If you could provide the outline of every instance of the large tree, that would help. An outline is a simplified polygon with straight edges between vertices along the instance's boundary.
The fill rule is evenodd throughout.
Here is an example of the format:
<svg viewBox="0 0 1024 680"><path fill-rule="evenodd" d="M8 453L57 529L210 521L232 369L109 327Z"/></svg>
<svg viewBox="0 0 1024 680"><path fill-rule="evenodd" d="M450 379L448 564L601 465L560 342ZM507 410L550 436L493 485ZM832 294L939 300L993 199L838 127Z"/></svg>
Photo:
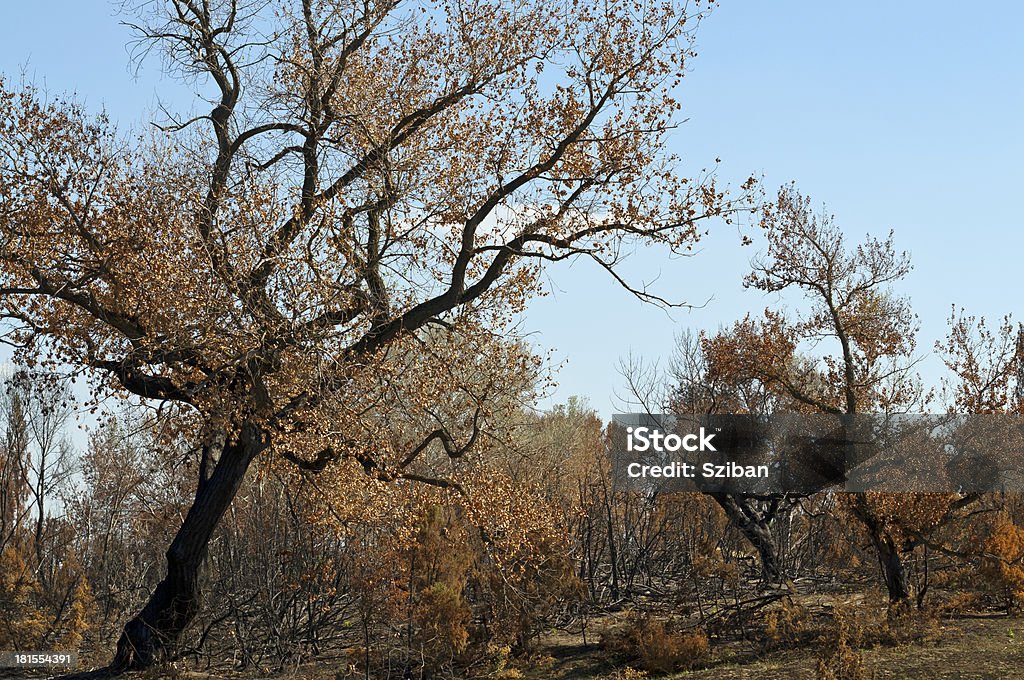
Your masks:
<svg viewBox="0 0 1024 680"><path fill-rule="evenodd" d="M153 0L132 8L143 51L159 51L165 67L196 87L197 110L163 114L156 129L126 134L71 100L45 98L31 86L0 85L0 311L7 324L5 341L18 345L23 359L82 368L113 392L171 404L200 451L194 501L167 553L167 573L142 610L124 627L113 668L145 667L168 655L197 611L200 568L212 533L257 456L287 461L307 471L448 483L413 471L420 454L433 448L458 458L474 441L480 414L501 380L486 379L528 363L518 348L494 337L537 289L540 264L577 257L591 260L643 300L654 297L615 272L622 254L643 243L686 252L698 236L698 222L734 209L708 176L682 179L661 149L680 106L672 95L691 54L691 32L704 9L688 3L509 0ZM456 381L450 368L470 361L479 365L472 383ZM389 406L401 402L401 426L388 424ZM443 414L458 412L472 416L452 425Z"/></svg>

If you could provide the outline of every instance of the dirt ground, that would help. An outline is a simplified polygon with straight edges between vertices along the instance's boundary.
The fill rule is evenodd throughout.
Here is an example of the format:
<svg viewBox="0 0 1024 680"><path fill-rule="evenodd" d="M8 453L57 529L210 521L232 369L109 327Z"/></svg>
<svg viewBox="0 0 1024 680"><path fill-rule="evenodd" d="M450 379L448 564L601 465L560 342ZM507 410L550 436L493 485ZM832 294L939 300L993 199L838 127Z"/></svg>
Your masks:
<svg viewBox="0 0 1024 680"><path fill-rule="evenodd" d="M937 640L896 646L879 646L862 650L866 670L877 678L904 680L922 678L937 680L969 679L976 680L1024 678L1024 618L950 618L941 622ZM765 680L814 679L821 648L813 646L796 649L784 649L758 657L738 644L727 644L714 647L711 660L701 669L661 677L692 680L736 680L750 678ZM592 680L609 677L622 668L610 663L595 646L585 647L581 644L559 644L554 643L542 653L548 657L535 666L522 668L524 678L531 680Z"/></svg>
<svg viewBox="0 0 1024 680"><path fill-rule="evenodd" d="M943 618L932 637L927 640L893 646L879 645L862 647L860 651L868 678L878 679L980 680L1024 678L1024 618L1000 616ZM673 680L738 680L748 678L762 680L816 680L818 660L824 652L821 644L812 644L757 654L752 645L741 640L727 641L716 640L712 643L710 656L699 669L658 677ZM620 676L626 665L613 659L597 645L596 637L584 646L579 635L553 633L544 637L531 660L512 662L503 674L488 673L478 677L496 680L612 680ZM271 677L275 679L337 680L349 677L328 663L304 666L271 676L257 675L251 671L239 673L203 673L174 668L154 669L146 673L121 676L131 680L248 680L258 677ZM47 677L37 672L8 676L0 669L0 677Z"/></svg>

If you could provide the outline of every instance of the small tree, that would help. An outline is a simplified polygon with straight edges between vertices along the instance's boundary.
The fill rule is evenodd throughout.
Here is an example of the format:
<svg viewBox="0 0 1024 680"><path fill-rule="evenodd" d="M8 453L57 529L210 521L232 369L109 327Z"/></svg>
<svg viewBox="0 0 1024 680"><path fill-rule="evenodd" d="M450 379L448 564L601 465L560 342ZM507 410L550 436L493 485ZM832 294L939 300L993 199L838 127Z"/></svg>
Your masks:
<svg viewBox="0 0 1024 680"><path fill-rule="evenodd" d="M983 428L985 417L1020 418L1024 413L1024 328L1007 315L994 324L954 308L949 320L949 331L945 340L936 343L936 347L953 376L946 384L949 411L953 413L980 415ZM955 474L974 486L958 505L964 507L975 501L989 512L979 513L961 528L956 554L977 564L979 575L1001 594L1007 609L1019 608L1024 601L1024 529L1021 525L1019 509L1014 513L1015 495L983 493L992 482L988 475L998 470L995 464L1004 453L1009 461L1016 460L1022 445L1021 435L1012 428L1001 428L1000 437L987 437L983 458L971 458L954 467Z"/></svg>
<svg viewBox="0 0 1024 680"><path fill-rule="evenodd" d="M67 386L52 376L19 371L2 384L0 463L0 570L4 575L0 580L0 644L16 649L42 648L54 644L77 645L87 626L94 600L74 549L73 532L58 500L68 491L70 473L69 446L62 426L70 416Z"/></svg>
<svg viewBox="0 0 1024 680"><path fill-rule="evenodd" d="M790 186L781 189L776 200L764 208L762 226L768 243L767 256L755 262L746 285L772 294L794 289L800 291L810 306L799 316L767 309L760 321L748 317L705 342L712 374L736 384L755 379L804 412L846 415L907 412L922 402L924 395L914 373L916 320L907 301L893 294L889 285L903 278L911 269L908 256L895 250L891 233L887 239L869 238L851 249L831 215L814 213L808 200ZM931 518L935 499L909 494L849 494L847 507L865 528L878 557L891 602L907 599L911 593L904 565L904 553L916 544L900 527L901 517L916 518L924 511Z"/></svg>

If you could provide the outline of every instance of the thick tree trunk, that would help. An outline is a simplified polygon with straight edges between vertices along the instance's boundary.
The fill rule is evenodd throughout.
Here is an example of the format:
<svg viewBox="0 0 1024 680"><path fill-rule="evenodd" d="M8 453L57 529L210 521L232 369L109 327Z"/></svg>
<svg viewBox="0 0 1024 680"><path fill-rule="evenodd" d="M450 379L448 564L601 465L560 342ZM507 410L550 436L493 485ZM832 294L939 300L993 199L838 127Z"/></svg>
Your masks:
<svg viewBox="0 0 1024 680"><path fill-rule="evenodd" d="M721 493L710 494L723 509L729 519L757 552L759 556L763 578L769 581L777 581L781 575L781 571L775 539L770 530L769 522L758 516L756 512L749 508L744 509L741 505L742 500L738 500L731 494Z"/></svg>
<svg viewBox="0 0 1024 680"><path fill-rule="evenodd" d="M890 533L871 507L863 494L856 494L854 498L852 507L854 514L865 526L878 556L880 566L891 604L897 604L907 600L910 596L910 588L900 548Z"/></svg>
<svg viewBox="0 0 1024 680"><path fill-rule="evenodd" d="M779 563L778 554L774 538L767 527L757 524L753 524L746 528L740 528L744 535L757 551L760 558L763 578L769 581L778 581L781 575L781 567Z"/></svg>
<svg viewBox="0 0 1024 680"><path fill-rule="evenodd" d="M140 613L125 625L110 669L117 671L145 668L166 659L174 653L181 634L197 614L200 591L199 586L200 569L205 559L210 538L236 494L253 459L266 445L266 437L254 426L247 424L227 444L223 441L205 446L195 499L167 552L167 572Z"/></svg>
<svg viewBox="0 0 1024 680"><path fill-rule="evenodd" d="M888 535L880 536L872 535L872 541L878 553L881 568L891 604L898 604L910 598L910 588L904 564L899 549Z"/></svg>

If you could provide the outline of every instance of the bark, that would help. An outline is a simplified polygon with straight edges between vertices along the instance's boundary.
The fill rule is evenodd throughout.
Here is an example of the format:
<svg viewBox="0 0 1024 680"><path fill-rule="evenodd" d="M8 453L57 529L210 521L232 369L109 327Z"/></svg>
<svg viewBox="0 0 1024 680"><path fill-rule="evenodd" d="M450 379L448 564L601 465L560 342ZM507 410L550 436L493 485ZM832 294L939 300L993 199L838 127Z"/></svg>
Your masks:
<svg viewBox="0 0 1024 680"><path fill-rule="evenodd" d="M616 539L611 506L611 500L608 495L606 489L605 498L606 520L607 537L609 549L609 558L611 565L612 584L611 585L613 597L617 598L619 593L618 555L617 554Z"/></svg>
<svg viewBox="0 0 1024 680"><path fill-rule="evenodd" d="M910 588L900 547L868 504L863 494L855 496L853 508L855 514L865 526L878 556L880 566L891 604L897 604L910 598Z"/></svg>
<svg viewBox="0 0 1024 680"><path fill-rule="evenodd" d="M911 593L902 556L898 547L889 535L877 535L872 532L872 541L877 551L882 572L891 604L896 604L909 599Z"/></svg>
<svg viewBox="0 0 1024 680"><path fill-rule="evenodd" d="M778 580L781 575L781 568L779 563L777 547L769 526L770 520L762 517L750 508L744 509L732 494L721 493L710 494L723 509L731 522L741 533L758 553L760 560L763 578L772 581Z"/></svg>
<svg viewBox="0 0 1024 680"><path fill-rule="evenodd" d="M167 552L167 572L142 610L124 626L110 669L116 671L142 669L174 656L180 636L197 614L200 591L199 581L200 569L206 557L208 544L219 522L235 496L253 459L266 447L267 438L256 426L246 423L232 440L207 445L204 449L199 481L193 503Z"/></svg>

